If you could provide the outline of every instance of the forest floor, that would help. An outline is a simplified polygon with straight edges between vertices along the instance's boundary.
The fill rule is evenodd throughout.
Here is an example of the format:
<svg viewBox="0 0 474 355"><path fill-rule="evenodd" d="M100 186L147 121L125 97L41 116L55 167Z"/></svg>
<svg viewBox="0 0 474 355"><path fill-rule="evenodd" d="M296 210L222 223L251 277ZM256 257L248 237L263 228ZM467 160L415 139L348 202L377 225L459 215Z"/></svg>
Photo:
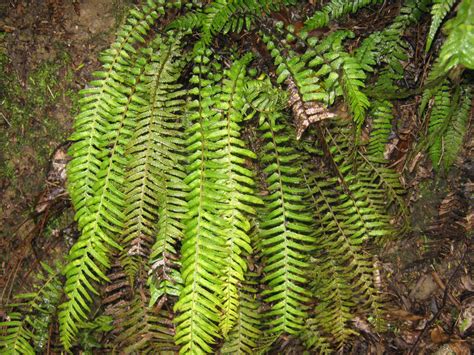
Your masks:
<svg viewBox="0 0 474 355"><path fill-rule="evenodd" d="M73 1L51 0L0 0L0 251L0 319L3 305L9 302L16 292L26 292L30 286L28 281L41 261L46 261L64 253L77 236L73 215L64 186L67 140L78 105L78 92L91 78L91 73L98 68L97 55L111 43L115 29L131 0L89 0ZM473 204L474 186L474 143L468 141L455 166L447 176L435 174L424 156L416 151L411 132L426 129L426 124L416 117L417 97L398 102L398 139L391 144L398 153L392 155L395 167L404 174L408 193L406 197L412 213L412 230L408 235L385 243L376 253L380 274L374 276L386 301L387 326L384 332L375 332L357 318L353 324L363 336L353 341L350 352L354 354L400 354L405 353L468 354L473 350L474 328L474 282L472 276L473 249L470 243L474 222ZM412 65L417 73L424 71L416 33L412 33L414 55L406 66ZM354 21L354 29L363 30L363 11ZM420 24L420 31L426 31L426 22ZM382 15L377 26L383 26L385 19ZM386 9L388 15L393 4L389 2Z"/></svg>

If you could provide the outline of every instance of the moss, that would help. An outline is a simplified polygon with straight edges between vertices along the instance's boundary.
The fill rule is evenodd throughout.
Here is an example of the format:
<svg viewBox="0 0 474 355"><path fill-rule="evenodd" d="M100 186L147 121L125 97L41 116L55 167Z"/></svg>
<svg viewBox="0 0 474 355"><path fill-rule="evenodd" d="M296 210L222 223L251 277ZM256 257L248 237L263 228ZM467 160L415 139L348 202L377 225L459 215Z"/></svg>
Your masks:
<svg viewBox="0 0 474 355"><path fill-rule="evenodd" d="M68 134L66 123L70 121L69 112L59 111L67 106L63 101L68 99L63 94L73 82L74 74L70 66L71 60L69 54L63 50L58 50L56 56L51 60L40 62L35 68L25 75L26 79L22 82L19 74L12 60L9 56L6 44L8 35L2 34L0 38L0 70L3 74L0 78L0 127L4 133L0 138L0 178L6 180L10 189L16 190L12 195L28 197L27 202L34 202L34 196L42 186L42 182L47 168L50 155L58 144L65 140ZM78 97L72 95L73 102Z"/></svg>

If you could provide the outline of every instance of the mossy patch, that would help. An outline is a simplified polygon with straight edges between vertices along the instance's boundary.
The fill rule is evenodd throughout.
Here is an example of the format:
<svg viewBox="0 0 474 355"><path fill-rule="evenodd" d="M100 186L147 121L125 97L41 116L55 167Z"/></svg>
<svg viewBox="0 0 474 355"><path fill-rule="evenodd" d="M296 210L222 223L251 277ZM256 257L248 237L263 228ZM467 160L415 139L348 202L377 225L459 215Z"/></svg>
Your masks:
<svg viewBox="0 0 474 355"><path fill-rule="evenodd" d="M42 181L45 175L50 155L58 144L65 140L68 134L67 122L71 122L69 108L64 112L64 107L71 107L70 102L78 99L70 90L69 98L65 96L66 88L72 81L74 76L70 68L71 59L68 53L64 51L58 51L54 58L42 62L28 73L20 73L16 71L5 44L7 34L1 34L0 39L0 92L0 176L1 186L7 196L11 196L13 202L0 204L0 213L9 215L16 210L23 210L27 206L26 215L32 207L37 194L43 186ZM14 200L24 201L21 206L15 206ZM62 118L58 114L58 107L63 107ZM12 212L6 214L8 208ZM65 105L66 100L70 103Z"/></svg>

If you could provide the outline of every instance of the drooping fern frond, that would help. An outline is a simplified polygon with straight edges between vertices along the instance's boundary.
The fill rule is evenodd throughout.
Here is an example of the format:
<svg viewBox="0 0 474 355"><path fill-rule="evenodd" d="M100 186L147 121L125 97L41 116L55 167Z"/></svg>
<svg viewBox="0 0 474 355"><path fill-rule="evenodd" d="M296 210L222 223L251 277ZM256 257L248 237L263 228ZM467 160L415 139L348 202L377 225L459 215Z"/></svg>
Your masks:
<svg viewBox="0 0 474 355"><path fill-rule="evenodd" d="M125 148L130 138L135 116L134 105L139 95L137 87L150 56L138 56L132 45L137 41L145 41L143 37L157 16L156 10L159 6L151 2L149 6L144 6L141 11L134 10L116 44L102 56L102 60L107 71L95 74L101 79L84 92L85 96L82 100L82 111L75 119L76 132L70 138L76 142L71 146L70 153L73 158L68 165L68 174L70 183L71 197L76 208L76 216L81 233L79 240L70 250L68 264L65 268L67 301L61 305L60 320L61 340L65 348L69 349L78 329L79 323L87 319L92 301L91 293L98 293L92 283L107 279L103 271L109 267L109 254L111 248L122 248L115 240L123 227L124 213L124 194L122 190L126 160L124 154Z"/></svg>
<svg viewBox="0 0 474 355"><path fill-rule="evenodd" d="M430 141L429 153L431 161L432 161L435 168L440 166L443 150L443 140L442 138L447 126L447 122L449 122L452 114L451 101L451 94L450 89L447 83L445 83L436 94L434 98L429 120L428 134Z"/></svg>
<svg viewBox="0 0 474 355"><path fill-rule="evenodd" d="M399 74L403 74L404 69L400 61L407 60L407 48L410 46L402 36L409 26L419 21L422 14L426 12L429 4L432 0L406 0L400 10L399 14L390 25L381 31L374 32L365 39L357 49L355 56L365 71L372 71L375 64L379 65L384 64L393 72Z"/></svg>
<svg viewBox="0 0 474 355"><path fill-rule="evenodd" d="M384 157L385 148L392 130L393 112L393 105L389 100L383 99L379 99L373 101L371 112L372 121L369 142L367 147L368 155L373 161L382 162L386 159ZM377 81L373 86L374 90L392 92L396 92L397 86L393 83L397 80L401 79L401 76L388 68L385 68L380 74Z"/></svg>
<svg viewBox="0 0 474 355"><path fill-rule="evenodd" d="M434 3L431 9L431 13L432 17L431 24L427 38L425 50L428 51L430 48L436 34L442 22L446 16L449 12L456 1L454 0L433 0Z"/></svg>
<svg viewBox="0 0 474 355"><path fill-rule="evenodd" d="M260 226L261 248L265 267L263 280L270 288L262 292L266 302L270 304L271 308L265 315L268 325L268 333L272 335L284 333L295 335L302 329L305 317L309 295L305 286L308 282L306 274L309 267L308 258L308 253L314 240L311 234L311 218L304 200L304 189L301 185L302 181L299 168L291 164L299 158L296 150L290 143L290 138L285 131L283 116L276 112L262 117L260 128L263 132L265 143L263 154L260 161L265 164L266 186L269 195L264 196L265 208L260 217Z"/></svg>
<svg viewBox="0 0 474 355"><path fill-rule="evenodd" d="M253 206L262 202L255 196L253 173L245 167L246 159L256 159L255 154L246 148L245 142L240 138L240 126L244 120L245 94L245 72L246 66L250 59L249 54L243 58L234 62L230 68L224 73L225 77L223 81L222 90L217 107L225 112L217 127L223 127L210 138L210 142L215 142L225 153L220 162L226 171L226 178L221 183L231 190L226 195L225 203L233 207L223 212L223 216L229 227L226 231L226 248L227 248L222 277L222 310L223 314L220 324L220 328L225 338L239 316L238 312L240 300L238 286L244 279L244 275L247 269L247 264L241 253L245 251L248 255L252 253L249 232L251 225L248 218L257 214Z"/></svg>
<svg viewBox="0 0 474 355"><path fill-rule="evenodd" d="M396 195L392 198L399 203L399 184L394 177L384 170L373 165L367 160L355 172L354 167L358 160L350 151L351 128L339 124L334 127L323 129L334 165L330 170L337 169L338 174L331 178L322 172L308 174L307 183L310 188L315 214L315 229L316 249L312 262L312 290L318 304L311 313L304 332L304 337L316 345L320 344L313 338L322 336L321 351L325 350L325 338L338 348L344 345L348 338L354 335L354 331L350 328L349 323L356 313L372 314L380 318L382 310L381 301L373 280L374 267L370 254L363 251L363 245L369 241L394 234L390 222L391 217L387 212L386 189L392 189ZM311 328L318 333L311 336Z"/></svg>
<svg viewBox="0 0 474 355"><path fill-rule="evenodd" d="M190 82L195 86L188 92L195 97L189 104L189 123L186 129L188 158L188 174L184 181L189 187L187 202L188 212L185 219L184 237L181 249L181 274L184 285L174 309L180 314L176 317L177 326L176 333L176 343L181 345L180 353L198 353L211 352L211 345L219 336L218 322L220 321L219 312L222 282L220 278L226 253L226 231L228 226L221 213L230 206L224 204L226 192L230 190L219 182L226 180L226 174L218 160L224 154L216 144L208 140L223 128L218 126L222 114L214 109L220 89L215 83L221 76L212 72L209 63L210 50L198 47L198 54L195 58L194 74Z"/></svg>
<svg viewBox="0 0 474 355"><path fill-rule="evenodd" d="M124 315L120 317L121 321L114 324L119 332L115 341L117 344L117 351L128 353L156 353L177 352L177 347L174 342L174 326L172 320L172 313L163 309L155 308L148 305L147 291L138 292L122 311Z"/></svg>
<svg viewBox="0 0 474 355"><path fill-rule="evenodd" d="M0 349L2 354L33 354L45 351L50 335L50 327L57 310L63 292L62 288L63 284L60 275L60 271L55 270L42 262L42 270L36 275L37 283L33 291L28 293L20 294L15 296L17 303L11 305L12 311L7 314L6 321L0 322Z"/></svg>
<svg viewBox="0 0 474 355"><path fill-rule="evenodd" d="M182 109L184 102L181 98L183 94L176 82L180 74L181 67L179 41L171 38L160 45L156 53L153 53L151 62L145 70L141 89L146 95L135 104L140 106L135 131L126 150L128 162L124 181L127 187L125 194L125 211L124 230L121 243L124 247L122 262L131 277L132 283L138 269L146 266L151 242L157 241L151 252L151 264L156 266L152 272L157 272L160 266L165 269L171 267L163 259L170 250L179 234L174 231L169 209L173 196L185 187L178 182L184 178L182 159L182 140L180 139L179 122L177 115ZM169 281L167 275L161 275L165 277L164 283ZM166 248L158 250L160 245ZM157 41L161 42L161 37Z"/></svg>
<svg viewBox="0 0 474 355"><path fill-rule="evenodd" d="M252 281L253 274L247 273L246 275L246 279L239 288L239 305L237 313L237 318L234 325L225 342L220 350L222 354L250 354L254 353L258 343L261 339L262 333L261 328L261 316L259 312L259 301L257 300L256 289L257 285L255 281Z"/></svg>

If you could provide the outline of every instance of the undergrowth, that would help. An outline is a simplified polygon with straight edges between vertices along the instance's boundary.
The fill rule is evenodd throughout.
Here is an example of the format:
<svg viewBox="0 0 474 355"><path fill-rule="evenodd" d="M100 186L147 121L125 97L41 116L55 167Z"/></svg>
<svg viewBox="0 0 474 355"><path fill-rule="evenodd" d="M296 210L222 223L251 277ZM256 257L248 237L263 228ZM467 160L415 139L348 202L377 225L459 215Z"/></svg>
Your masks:
<svg viewBox="0 0 474 355"><path fill-rule="evenodd" d="M327 353L343 348L360 331L352 324L356 317L370 321L370 326L382 332L385 326L383 289L373 280L378 268L371 247L401 236L409 230L409 214L399 173L389 165L385 152L392 131L394 103L399 92L407 92L403 80L409 46L403 34L431 11L433 18L425 46L436 58L421 88L420 116L426 118L427 134L424 141L435 169L447 171L454 163L468 127L472 93L466 73L474 68L474 17L472 0L463 0L455 10L452 1L405 0L391 24L360 39L349 29L313 32L367 6L380 7L380 1L330 1L308 18L301 29L276 19L275 12L297 5L295 1L217 0L211 3L149 0L141 7L132 9L112 45L100 57L102 68L81 94L79 114L75 118L68 170L68 188L81 234L66 258L65 266L55 271L46 266L34 293L17 297L25 301L11 305L11 312L2 326L1 344L6 353L32 353L49 340L58 351L92 350L133 352L228 353L272 353L285 338L296 339L309 350ZM49 327L59 322L59 335ZM441 38L442 44L433 48L434 39ZM450 19L438 30L449 13Z"/></svg>

